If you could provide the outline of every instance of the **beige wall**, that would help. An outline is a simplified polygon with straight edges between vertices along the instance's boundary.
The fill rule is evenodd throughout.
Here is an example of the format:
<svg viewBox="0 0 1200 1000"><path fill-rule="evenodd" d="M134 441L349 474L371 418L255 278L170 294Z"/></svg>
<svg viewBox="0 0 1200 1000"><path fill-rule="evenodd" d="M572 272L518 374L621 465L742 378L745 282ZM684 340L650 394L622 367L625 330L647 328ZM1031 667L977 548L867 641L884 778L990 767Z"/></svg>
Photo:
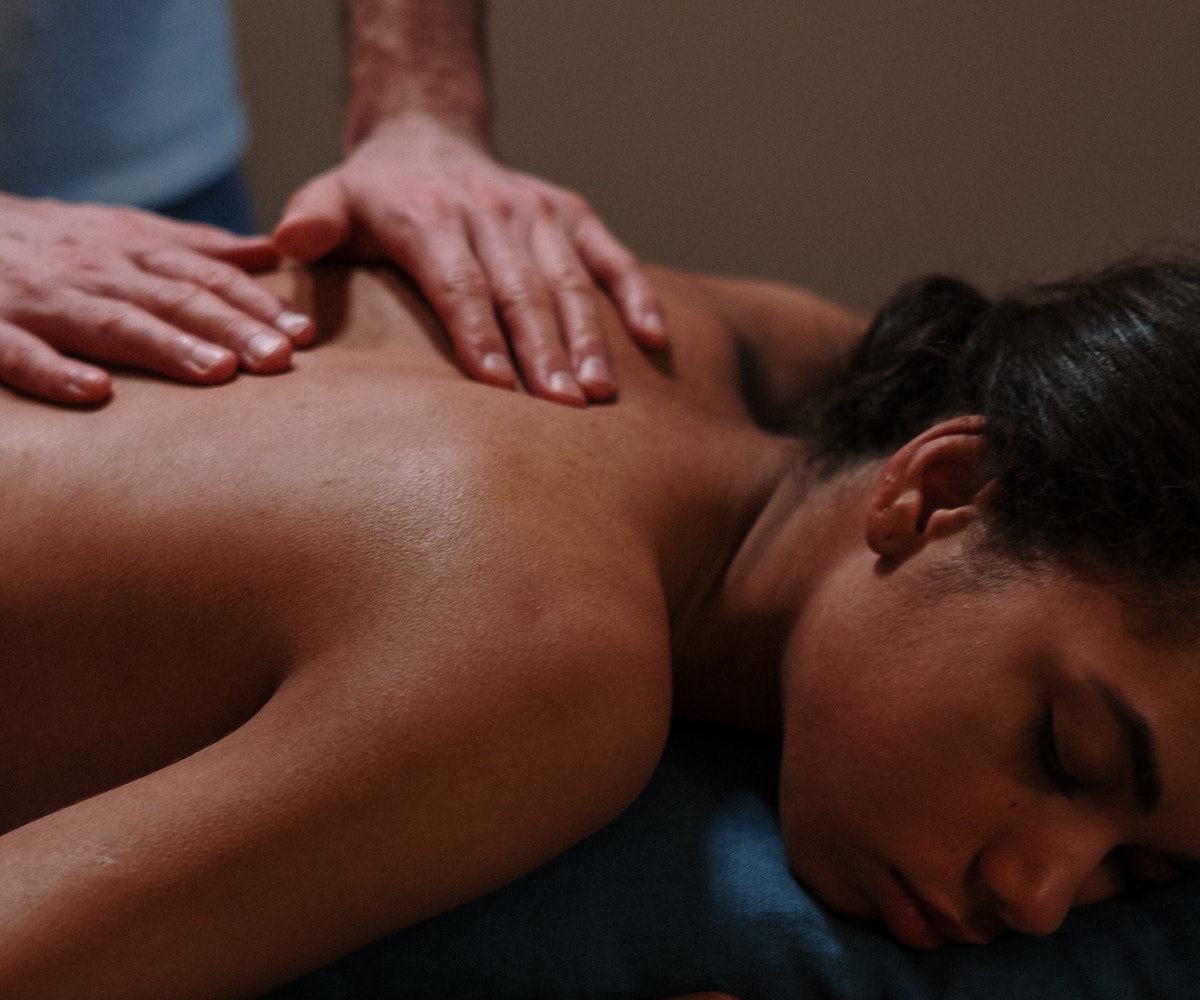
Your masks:
<svg viewBox="0 0 1200 1000"><path fill-rule="evenodd" d="M1072 268L1156 241L1200 236L1200 5L1186 0L1005 0L1001 3L919 0L498 0L492 6L491 33L498 144L509 161L582 191L639 254L684 266L770 275L806 283L865 307L916 271L948 268L993 284ZM273 217L287 188L336 157L339 82L336 0L237 0L248 92L257 133L249 165L266 219Z"/></svg>

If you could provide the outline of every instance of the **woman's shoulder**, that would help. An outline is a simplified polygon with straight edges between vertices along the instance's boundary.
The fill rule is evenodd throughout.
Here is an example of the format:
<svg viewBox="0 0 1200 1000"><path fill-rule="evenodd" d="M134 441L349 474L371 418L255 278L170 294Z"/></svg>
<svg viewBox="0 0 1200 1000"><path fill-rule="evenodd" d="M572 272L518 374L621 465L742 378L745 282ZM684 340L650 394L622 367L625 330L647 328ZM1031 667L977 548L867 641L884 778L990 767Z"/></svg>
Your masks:
<svg viewBox="0 0 1200 1000"><path fill-rule="evenodd" d="M682 317L682 333L689 339L703 333L710 343L707 362L719 370L719 377L732 384L753 421L765 430L778 431L786 426L790 416L813 392L818 391L866 329L867 318L811 290L777 281L656 269L652 272L658 289Z"/></svg>

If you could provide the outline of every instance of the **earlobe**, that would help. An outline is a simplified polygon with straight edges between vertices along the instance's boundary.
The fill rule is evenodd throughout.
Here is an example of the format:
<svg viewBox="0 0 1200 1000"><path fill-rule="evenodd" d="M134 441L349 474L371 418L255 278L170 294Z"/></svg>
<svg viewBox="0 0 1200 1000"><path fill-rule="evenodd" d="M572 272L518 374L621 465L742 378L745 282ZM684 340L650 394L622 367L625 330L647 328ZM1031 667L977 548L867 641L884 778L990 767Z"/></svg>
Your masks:
<svg viewBox="0 0 1200 1000"><path fill-rule="evenodd" d="M876 480L867 514L866 540L871 549L885 559L902 559L917 552L930 541L953 534L974 521L989 499L992 485L984 478L983 462L986 449L984 433L986 422L982 416L963 416L944 421L909 442L891 456Z"/></svg>

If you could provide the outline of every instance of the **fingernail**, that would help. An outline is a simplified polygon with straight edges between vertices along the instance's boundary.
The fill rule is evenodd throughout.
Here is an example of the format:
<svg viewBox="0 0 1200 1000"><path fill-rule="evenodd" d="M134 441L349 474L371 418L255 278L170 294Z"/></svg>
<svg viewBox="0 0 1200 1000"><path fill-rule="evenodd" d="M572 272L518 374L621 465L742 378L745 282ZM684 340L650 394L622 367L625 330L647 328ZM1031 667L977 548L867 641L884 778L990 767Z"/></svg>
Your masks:
<svg viewBox="0 0 1200 1000"><path fill-rule="evenodd" d="M310 318L302 314L291 311L284 311L275 319L275 326L280 330L290 336L295 336L304 332L310 324Z"/></svg>
<svg viewBox="0 0 1200 1000"><path fill-rule="evenodd" d="M97 390L101 388L106 381L106 376L99 371L88 369L80 369L70 372L66 386L67 391L71 396L82 400L95 398Z"/></svg>
<svg viewBox="0 0 1200 1000"><path fill-rule="evenodd" d="M191 359L200 370L206 371L223 362L227 356L227 352L223 348L207 343L201 343L194 348L191 354Z"/></svg>
<svg viewBox="0 0 1200 1000"><path fill-rule="evenodd" d="M583 400L583 394L575 379L564 371L557 371L551 375L548 381L549 388L557 394L571 396Z"/></svg>
<svg viewBox="0 0 1200 1000"><path fill-rule="evenodd" d="M594 357L588 357L583 362L580 368L579 375L580 380L586 382L606 382L611 381L611 375L607 366L601 359Z"/></svg>
<svg viewBox="0 0 1200 1000"><path fill-rule="evenodd" d="M642 314L641 322L644 330L658 337L664 336L665 331L665 325L661 315L657 312L647 312Z"/></svg>
<svg viewBox="0 0 1200 1000"><path fill-rule="evenodd" d="M489 353L483 358L481 366L485 372L498 378L511 379L514 373L509 360L500 353Z"/></svg>
<svg viewBox="0 0 1200 1000"><path fill-rule="evenodd" d="M266 333L258 333L249 342L246 349L249 359L255 362L261 362L277 352L286 343L275 335Z"/></svg>

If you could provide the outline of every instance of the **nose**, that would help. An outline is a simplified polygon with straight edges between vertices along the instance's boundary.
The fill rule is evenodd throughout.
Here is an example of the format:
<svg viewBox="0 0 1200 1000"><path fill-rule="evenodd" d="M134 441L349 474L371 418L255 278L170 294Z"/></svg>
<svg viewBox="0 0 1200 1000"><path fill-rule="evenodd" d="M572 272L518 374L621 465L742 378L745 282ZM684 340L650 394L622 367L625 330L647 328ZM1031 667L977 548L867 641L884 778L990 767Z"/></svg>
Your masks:
<svg viewBox="0 0 1200 1000"><path fill-rule="evenodd" d="M1060 831L1058 836L1011 836L984 849L977 859L979 875L993 898L999 917L1012 929L1028 934L1045 935L1057 930L1089 881L1094 878L1112 844L1100 831Z"/></svg>

